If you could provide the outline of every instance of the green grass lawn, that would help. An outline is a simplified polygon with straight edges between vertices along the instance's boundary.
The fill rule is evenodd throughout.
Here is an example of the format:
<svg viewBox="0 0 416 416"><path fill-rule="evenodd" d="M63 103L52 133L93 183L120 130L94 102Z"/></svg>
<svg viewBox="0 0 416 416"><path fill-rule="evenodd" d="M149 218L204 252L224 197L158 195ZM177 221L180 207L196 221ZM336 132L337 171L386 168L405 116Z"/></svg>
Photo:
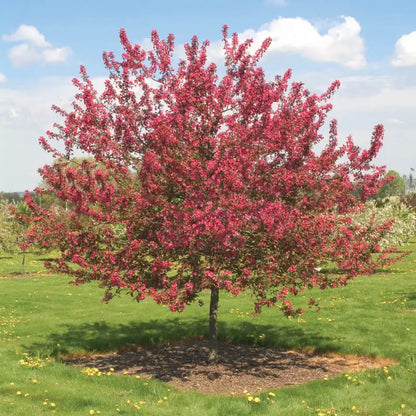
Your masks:
<svg viewBox="0 0 416 416"><path fill-rule="evenodd" d="M100 303L102 292L93 284L77 287L68 286L69 278L64 276L42 276L43 266L38 256L27 257L26 271L40 275L0 280L0 415L150 415L277 415L281 416L328 415L416 415L416 254L412 254L396 265L377 274L358 278L344 288L318 291L298 297L295 303L305 307L311 294L323 309L319 312L307 310L301 318L289 319L282 316L277 308L265 310L257 317L252 316L252 299L244 294L236 299L222 292L220 299L219 334L221 338L240 343L256 343L269 346L293 348L310 347L322 351L397 359L399 365L357 373L354 381L342 375L330 380L317 380L301 386L272 390L275 394L274 403L267 399L268 391L260 395L260 403L249 402L245 396L211 396L193 392L181 392L161 382L116 375L97 377L89 377L78 369L62 364L56 358L68 352L111 350L127 344L150 344L181 338L204 336L208 333L208 298L205 306L192 305L181 314L173 313L149 300L137 305L126 295L107 304ZM0 274L20 273L19 257L0 255ZM416 250L415 242L410 248Z"/></svg>
<svg viewBox="0 0 416 416"><path fill-rule="evenodd" d="M22 251L14 254L6 253L0 253L0 276L7 274L16 275L27 273L34 274L44 274L48 272L44 266L44 262L50 258L52 254L40 254L32 252L28 252L24 253Z"/></svg>

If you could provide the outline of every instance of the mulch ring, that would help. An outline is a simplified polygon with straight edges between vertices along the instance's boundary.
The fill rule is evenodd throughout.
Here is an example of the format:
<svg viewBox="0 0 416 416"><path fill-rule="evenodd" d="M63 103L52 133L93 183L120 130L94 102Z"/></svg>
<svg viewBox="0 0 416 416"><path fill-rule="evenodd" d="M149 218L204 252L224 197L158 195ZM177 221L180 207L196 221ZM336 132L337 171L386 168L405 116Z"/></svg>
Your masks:
<svg viewBox="0 0 416 416"><path fill-rule="evenodd" d="M265 391L281 387L302 384L312 380L334 377L346 372L351 372L398 364L393 360L354 356L344 356L333 354L320 354L304 350L281 350L256 346L242 345L220 342L218 346L218 361L214 364L208 362L209 341L203 340L186 340L147 347L130 347L119 351L106 354L94 354L86 356L67 356L62 358L62 362L84 368L95 368L103 372L112 371L119 374L126 374L143 378L152 378L163 381L181 390L194 390L209 394L244 394L244 390L252 392Z"/></svg>

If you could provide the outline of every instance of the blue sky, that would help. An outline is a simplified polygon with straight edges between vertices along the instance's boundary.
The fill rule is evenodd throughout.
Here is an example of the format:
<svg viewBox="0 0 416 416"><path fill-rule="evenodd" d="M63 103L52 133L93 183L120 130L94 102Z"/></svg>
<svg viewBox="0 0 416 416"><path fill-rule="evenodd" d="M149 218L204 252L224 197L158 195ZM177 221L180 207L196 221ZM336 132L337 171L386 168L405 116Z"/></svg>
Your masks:
<svg viewBox="0 0 416 416"><path fill-rule="evenodd" d="M219 43L222 25L227 24L232 32L260 41L270 35L273 40L269 51L261 63L270 77L292 68L294 81L303 81L306 87L314 92L322 92L336 79L341 80L341 88L333 99L334 109L330 116L338 119L340 140L351 134L361 147L368 146L373 126L378 123L384 124L386 130L383 148L376 162L406 175L416 164L416 2L412 0L266 0L220 0L198 1L194 0L110 1L73 0L69 2L47 1L0 0L0 191L21 191L35 187L41 182L36 170L51 159L39 146L37 139L59 119L50 109L52 103L68 108L74 93L71 78L78 76L80 64L85 65L92 79L100 86L107 74L102 63L102 51L120 52L118 30L125 28L132 43L147 44L152 29L156 29L164 37L169 33L174 33L178 49L195 34L202 40L208 39L212 42L211 57L219 62Z"/></svg>

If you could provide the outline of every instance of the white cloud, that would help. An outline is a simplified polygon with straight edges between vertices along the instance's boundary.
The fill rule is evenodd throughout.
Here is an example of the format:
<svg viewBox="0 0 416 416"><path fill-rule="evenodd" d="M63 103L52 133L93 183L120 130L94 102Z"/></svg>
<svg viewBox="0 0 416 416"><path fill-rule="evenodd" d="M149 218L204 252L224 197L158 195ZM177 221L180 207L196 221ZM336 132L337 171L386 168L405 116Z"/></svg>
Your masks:
<svg viewBox="0 0 416 416"><path fill-rule="evenodd" d="M61 48L45 49L42 54L43 57L46 63L58 63L65 62L69 56L70 54L70 49L66 47Z"/></svg>
<svg viewBox="0 0 416 416"><path fill-rule="evenodd" d="M406 123L402 120L397 118L391 118L386 120L386 124L388 124L394 126L400 126L405 124Z"/></svg>
<svg viewBox="0 0 416 416"><path fill-rule="evenodd" d="M68 47L54 47L51 43L47 42L44 35L40 33L36 27L27 25L21 25L16 31L16 32L10 35L3 35L2 39L8 42L16 42L20 43L9 50L9 57L14 67L22 67L34 63L44 63L48 64L53 63L60 63L65 62L71 53L71 49Z"/></svg>
<svg viewBox="0 0 416 416"><path fill-rule="evenodd" d="M367 90L366 83L361 83L349 88L342 88L347 86L341 81L341 91L334 95L334 101L345 110L354 112L361 111L372 112L380 115L387 114L389 119L396 118L401 119L400 115L416 113L416 104L414 100L416 93L416 85L402 86L390 85L381 81L376 89L369 81ZM361 93L357 92L360 85L363 89Z"/></svg>
<svg viewBox="0 0 416 416"><path fill-rule="evenodd" d="M0 191L22 191L26 189L32 189L40 183L41 178L37 172L38 168L52 161L51 155L44 151L38 143L38 138L43 135L49 129L53 130L53 123L63 123L64 119L51 110L51 105L55 104L70 112L72 102L77 91L69 77L47 77L34 82L30 88L10 88L5 85L0 86L0 155L2 155L0 167ZM103 91L105 78L101 77L92 77L91 80L99 93ZM54 147L56 144L59 148L59 143L51 143Z"/></svg>
<svg viewBox="0 0 416 416"><path fill-rule="evenodd" d="M147 51L149 50L153 50L153 45L152 41L150 37L146 37L139 43L141 47L142 48Z"/></svg>
<svg viewBox="0 0 416 416"><path fill-rule="evenodd" d="M62 121L51 109L51 105L55 103L66 108L70 106L71 99L75 91L70 79L49 78L35 83L29 88L8 88L4 86L0 87L0 154L4 155L0 168L0 190L7 191L23 191L27 189L32 189L39 184L40 180L37 169L51 160L50 155L43 151L38 142L38 138L57 121Z"/></svg>
<svg viewBox="0 0 416 416"><path fill-rule="evenodd" d="M0 83L5 82L7 79L5 75L1 73L0 74Z"/></svg>
<svg viewBox="0 0 416 416"><path fill-rule="evenodd" d="M3 39L7 41L14 42L21 42L28 43L34 46L42 48L51 46L49 42L46 42L44 35L41 34L36 27L27 25L21 25L14 34L10 35L3 35Z"/></svg>
<svg viewBox="0 0 416 416"><path fill-rule="evenodd" d="M395 48L395 53L391 63L394 66L399 67L412 66L416 66L416 31L411 32L411 33L401 36L396 43Z"/></svg>
<svg viewBox="0 0 416 416"><path fill-rule="evenodd" d="M356 19L345 15L342 22L332 22L326 33L321 34L317 27L304 18L287 18L281 17L263 25L258 30L248 29L238 35L241 40L253 38L253 48L258 48L266 37L270 37L272 41L266 56L274 56L284 53L293 53L298 54L312 61L321 62L330 62L345 66L352 69L360 69L366 65L363 40L360 35L361 27ZM212 43L208 51L209 58L218 62L222 54L222 42Z"/></svg>
<svg viewBox="0 0 416 416"><path fill-rule="evenodd" d="M34 47L34 46L27 43L22 43L10 49L8 54L13 66L18 67L22 67L27 65L33 62L40 61L41 59L41 53L38 48Z"/></svg>
<svg viewBox="0 0 416 416"><path fill-rule="evenodd" d="M382 148L376 161L377 165L386 165L388 169L393 169L403 174L408 172L409 167L413 166L416 158L416 148L414 144L414 132L416 128L416 120L414 116L416 112L416 103L414 99L416 92L416 84L386 76L368 77L351 77L341 80L341 87L331 100L334 106L333 111L329 114L329 118L337 118L339 122L339 135L340 141L351 134L355 142L362 148L368 148L373 126L380 123L384 125L385 133Z"/></svg>

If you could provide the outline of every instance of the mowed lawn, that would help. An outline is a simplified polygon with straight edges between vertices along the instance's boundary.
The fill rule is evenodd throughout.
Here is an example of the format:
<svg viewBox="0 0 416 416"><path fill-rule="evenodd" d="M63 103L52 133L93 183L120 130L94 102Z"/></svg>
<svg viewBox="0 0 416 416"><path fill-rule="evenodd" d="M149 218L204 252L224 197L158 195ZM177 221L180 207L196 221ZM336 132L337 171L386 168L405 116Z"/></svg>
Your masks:
<svg viewBox="0 0 416 416"><path fill-rule="evenodd" d="M128 344L160 343L175 339L204 336L208 334L208 298L204 293L205 306L192 305L181 314L173 313L149 300L137 305L129 296L123 296L107 304L101 303L102 292L95 283L78 287L68 286L69 277L42 275L43 267L37 256L27 256L26 271L36 273L28 277L0 278L0 415L214 415L277 415L281 416L328 415L416 415L416 254L411 254L399 263L374 275L359 277L344 288L323 291L315 290L297 298L296 305L306 307L305 314L299 318L287 319L275 308L265 310L257 317L252 316L252 300L247 294L236 298L222 292L220 298L219 337L229 341L295 349L307 347L322 351L396 359L399 365L350 374L327 380L317 380L301 386L278 389L258 394L260 402L248 401L247 396L205 395L200 393L179 391L162 382L140 379L124 375L89 376L80 370L60 363L59 356L69 352L114 350ZM20 271L21 257L0 256L0 276ZM306 308L311 295L319 301L320 313ZM416 243L412 244L405 248L416 250ZM241 394L246 387L241 385Z"/></svg>

